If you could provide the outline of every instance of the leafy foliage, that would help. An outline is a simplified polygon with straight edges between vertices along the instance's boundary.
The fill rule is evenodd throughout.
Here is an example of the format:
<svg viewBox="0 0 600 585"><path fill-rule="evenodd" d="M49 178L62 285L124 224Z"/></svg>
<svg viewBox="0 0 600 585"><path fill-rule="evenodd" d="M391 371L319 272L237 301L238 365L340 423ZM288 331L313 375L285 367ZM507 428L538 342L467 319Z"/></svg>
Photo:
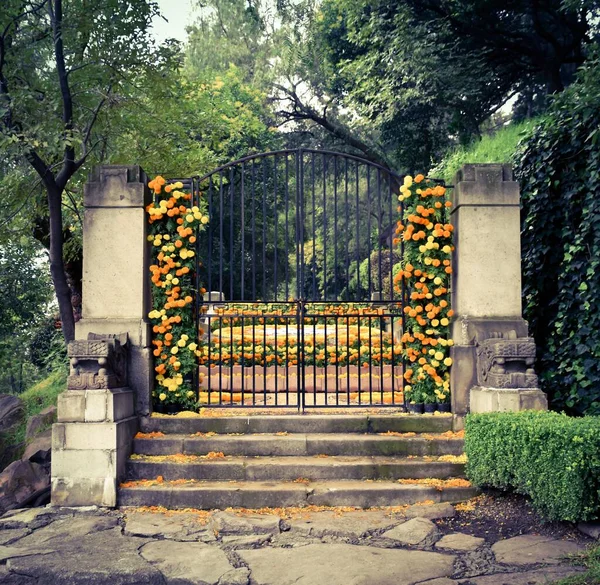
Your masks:
<svg viewBox="0 0 600 585"><path fill-rule="evenodd" d="M20 393L46 373L46 364L40 364L35 360L33 343L35 335L43 328L48 315L50 302L52 297L48 271L39 247L33 247L24 242L6 244L0 247L0 393Z"/></svg>
<svg viewBox="0 0 600 585"><path fill-rule="evenodd" d="M518 144L521 140L526 140L529 133L539 120L534 119L518 123L512 123L502 128L493 134L484 136L479 140L474 141L467 146L457 146L445 154L442 160L430 170L429 175L441 178L448 184L453 184L457 173L464 164L489 163L511 163Z"/></svg>
<svg viewBox="0 0 600 585"><path fill-rule="evenodd" d="M570 418L563 414L548 412L529 411L520 413L492 413L471 415L467 417L465 431L465 449L468 459L466 471L469 479L476 485L507 489L511 488L522 494L530 495L534 507L550 520L576 521L597 518L600 512L600 419L596 417Z"/></svg>
<svg viewBox="0 0 600 585"><path fill-rule="evenodd" d="M579 413L600 414L600 308L597 291L600 287L600 240L598 236L598 224L600 217L600 61L597 52L595 57L582 69L578 81L555 100L546 116L515 155L516 173L522 187L523 222L522 227L524 310L538 347L538 369L542 386L554 406Z"/></svg>
<svg viewBox="0 0 600 585"><path fill-rule="evenodd" d="M402 300L405 317L403 325L405 331L401 339L406 360L409 365L404 375L406 381L405 392L411 403L449 402L450 382L449 369L453 360L448 354L453 341L448 339L450 320L454 314L449 304L449 290L450 282L453 226L447 222L447 210L452 204L445 198L446 189L420 174L414 178L406 176L400 190L399 201L405 203L400 207L402 217L397 226L395 244L404 241L403 269L394 276L394 284L399 292L404 292L406 298ZM401 283L404 278L404 288Z"/></svg>

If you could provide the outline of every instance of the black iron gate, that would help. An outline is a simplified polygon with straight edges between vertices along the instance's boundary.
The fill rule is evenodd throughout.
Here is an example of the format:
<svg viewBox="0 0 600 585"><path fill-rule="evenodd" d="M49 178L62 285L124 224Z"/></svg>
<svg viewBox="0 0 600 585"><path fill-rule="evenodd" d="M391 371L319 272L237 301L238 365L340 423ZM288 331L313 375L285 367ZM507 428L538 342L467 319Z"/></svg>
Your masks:
<svg viewBox="0 0 600 585"><path fill-rule="evenodd" d="M294 407L399 406L403 404L403 376L401 348L403 284L397 276L401 266L402 248L395 238L396 221L401 217L397 195L402 178L362 158L334 152L299 149L252 155L220 167L207 175L186 181L196 198L206 199L210 220L206 230L198 239L198 288L202 282L207 292L198 295L197 311L202 350L198 384L200 403L208 406L271 407Z"/></svg>

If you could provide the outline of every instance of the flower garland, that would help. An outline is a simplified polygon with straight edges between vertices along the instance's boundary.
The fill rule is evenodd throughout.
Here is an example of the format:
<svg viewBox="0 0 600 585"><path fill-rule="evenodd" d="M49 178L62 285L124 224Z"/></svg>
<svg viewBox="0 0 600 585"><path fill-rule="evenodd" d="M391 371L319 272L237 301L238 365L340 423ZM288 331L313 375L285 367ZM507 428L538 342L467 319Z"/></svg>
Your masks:
<svg viewBox="0 0 600 585"><path fill-rule="evenodd" d="M152 263L150 267L152 287L152 309L148 316L152 323L156 384L153 393L153 405L174 404L184 408L194 409L196 405L196 389L192 387L194 373L197 369L201 343L191 305L195 302L195 294L203 294L204 290L195 291L196 252L195 245L199 232L204 229L209 220L206 210L206 203L202 200L198 206L190 206L192 196L181 191L183 185L180 181L168 185L163 177L158 176L148 184L155 194L155 202L146 207L150 226L148 239L152 244Z"/></svg>
<svg viewBox="0 0 600 585"><path fill-rule="evenodd" d="M446 198L446 189L420 174L413 178L407 175L400 189L399 201L404 202L404 213L396 228L396 244L404 243L404 256L402 269L394 276L394 284L397 292L401 292L404 278L405 290L410 292L410 301L403 309L405 316L405 328L402 339L407 366L404 376L407 384L404 388L407 400L412 403L448 402L450 395L450 367L453 363L448 350L454 343L449 337L450 321L454 313L450 307L449 286L452 270L451 264L453 226L446 221L446 211L452 204Z"/></svg>

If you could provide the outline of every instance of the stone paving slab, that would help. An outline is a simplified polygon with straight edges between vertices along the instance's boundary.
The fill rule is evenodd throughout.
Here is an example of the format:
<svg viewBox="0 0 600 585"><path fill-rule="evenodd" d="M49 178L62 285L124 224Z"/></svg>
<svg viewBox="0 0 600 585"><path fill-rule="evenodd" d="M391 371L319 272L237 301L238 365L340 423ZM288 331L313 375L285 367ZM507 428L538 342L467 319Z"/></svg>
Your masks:
<svg viewBox="0 0 600 585"><path fill-rule="evenodd" d="M180 585L188 584L211 584L219 582L223 576L234 569L224 552L209 545L196 542L177 542L166 540L158 540L143 545L140 549L140 553L143 558L160 570L168 584L172 583Z"/></svg>
<svg viewBox="0 0 600 585"><path fill-rule="evenodd" d="M319 538L329 536L358 539L372 533L388 530L405 521L402 516L381 511L354 511L341 514L331 512L322 512L310 514L303 518L288 521L292 532Z"/></svg>
<svg viewBox="0 0 600 585"><path fill-rule="evenodd" d="M495 555L498 562L517 566L538 563L553 564L557 564L565 557L580 552L584 549L577 544L569 541L555 540L549 537L533 535L525 535L503 540L501 540L492 546L492 551Z"/></svg>
<svg viewBox="0 0 600 585"><path fill-rule="evenodd" d="M440 535L438 528L432 521L425 518L413 518L391 530L384 532L381 536L401 544L425 547L431 546L439 539Z"/></svg>
<svg viewBox="0 0 600 585"><path fill-rule="evenodd" d="M24 536L28 535L30 532L30 530L26 528L20 529L8 529L0 532L0 545L9 545L14 543Z"/></svg>
<svg viewBox="0 0 600 585"><path fill-rule="evenodd" d="M201 533L204 535L207 531L207 526L199 522L197 516L193 514L179 514L175 517L171 517L164 514L159 514L147 512L133 512L127 514L125 524L124 533L126 536L155 537L177 540L198 540Z"/></svg>
<svg viewBox="0 0 600 585"><path fill-rule="evenodd" d="M452 574L454 557L431 552L380 549L343 544L313 544L297 549L284 549L240 551L239 556L248 566L251 572L253 585L314 585L318 584L337 585L374 585L412 585L421 581Z"/></svg>
<svg viewBox="0 0 600 585"><path fill-rule="evenodd" d="M470 535L459 533L455 533L453 534L449 534L441 538L435 545L435 549L443 549L467 551L474 551L485 543L485 539L483 538L474 537Z"/></svg>

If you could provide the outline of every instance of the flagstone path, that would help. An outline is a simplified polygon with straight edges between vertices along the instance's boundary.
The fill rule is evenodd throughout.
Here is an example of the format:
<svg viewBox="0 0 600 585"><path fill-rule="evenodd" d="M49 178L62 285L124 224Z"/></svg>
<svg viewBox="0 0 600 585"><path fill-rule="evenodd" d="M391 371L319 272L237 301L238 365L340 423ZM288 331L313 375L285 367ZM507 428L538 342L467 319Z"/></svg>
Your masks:
<svg viewBox="0 0 600 585"><path fill-rule="evenodd" d="M570 540L530 534L495 541L455 531L444 534L434 521L454 516L454 509L449 503L374 510L287 510L279 515L254 513L250 511L207 512L164 512L134 509L115 511L92 508L76 509L50 507L13 511L0 518L0 585L325 585L543 585L581 570L564 559L584 549L585 537Z"/></svg>

